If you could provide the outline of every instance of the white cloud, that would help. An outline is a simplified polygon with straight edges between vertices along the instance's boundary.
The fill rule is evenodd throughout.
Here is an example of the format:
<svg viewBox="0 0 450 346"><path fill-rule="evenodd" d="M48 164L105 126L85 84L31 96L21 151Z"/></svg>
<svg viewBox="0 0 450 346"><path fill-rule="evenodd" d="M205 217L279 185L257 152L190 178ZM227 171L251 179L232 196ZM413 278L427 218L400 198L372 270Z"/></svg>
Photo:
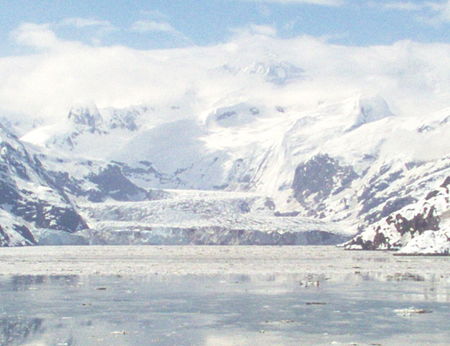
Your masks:
<svg viewBox="0 0 450 346"><path fill-rule="evenodd" d="M22 56L0 58L0 104L3 109L35 116L52 117L66 116L68 110L75 104L94 102L101 107L107 106L124 107L142 102L152 105L173 105L183 99L190 99L199 112L227 100L258 100L270 104L290 106L299 109L316 104L320 100L342 99L358 93L379 94L386 98L394 112L400 115L426 114L450 106L450 44L425 44L406 41L387 46L357 47L334 45L324 40L306 36L289 39L281 39L273 36L276 32L273 28L256 26L235 36L228 43L207 47L190 47L179 49L140 51L125 47L93 47L77 42L68 42L58 38L48 25L23 24L14 33L17 42L38 48L35 54ZM254 73L231 73L223 67L227 65L242 71L256 63L270 63L279 61L287 62L305 70L305 78L285 86L274 85L264 82L264 78Z"/></svg>
<svg viewBox="0 0 450 346"><path fill-rule="evenodd" d="M128 31L143 34L148 34L163 33L171 36L171 39L173 39L180 43L186 44L187 43L191 43L191 40L181 32L176 29L169 23L164 21L148 20L141 20L133 23Z"/></svg>
<svg viewBox="0 0 450 346"><path fill-rule="evenodd" d="M97 45L101 44L101 38L117 30L109 21L101 21L79 18L67 18L58 23L49 23L43 24L25 23L21 24L18 28L11 33L11 36L18 44L41 49L47 49L66 44L63 40L57 37L55 31L65 27L73 27L79 30L84 30L83 37L89 37L86 32L90 33L90 41Z"/></svg>
<svg viewBox="0 0 450 346"><path fill-rule="evenodd" d="M427 7L423 4L414 3L410 2L394 2L392 3L381 4L383 8L389 10L412 11L422 11L422 10Z"/></svg>
<svg viewBox="0 0 450 346"><path fill-rule="evenodd" d="M49 48L54 46L58 44L59 40L55 34L50 28L50 24L43 24L23 23L14 31L13 31L11 35L16 42L20 44L34 47L39 48Z"/></svg>
<svg viewBox="0 0 450 346"><path fill-rule="evenodd" d="M255 34L259 34L269 36L275 37L277 35L277 31L275 27L264 25L251 25L251 29Z"/></svg>
<svg viewBox="0 0 450 346"><path fill-rule="evenodd" d="M151 32L164 32L168 33L177 34L179 33L173 26L166 22L161 22L146 20L142 21L137 21L133 23L130 30L133 31L142 33Z"/></svg>
<svg viewBox="0 0 450 346"><path fill-rule="evenodd" d="M112 27L111 23L108 21L102 21L90 19L80 18L67 18L60 22L60 25L67 26L73 26L78 28L93 27Z"/></svg>
<svg viewBox="0 0 450 346"><path fill-rule="evenodd" d="M167 21L169 18L169 16L162 12L158 10L147 11L145 10L146 11L141 11L141 15L147 18L150 18L157 21Z"/></svg>
<svg viewBox="0 0 450 346"><path fill-rule="evenodd" d="M273 3L292 4L308 4L326 6L340 6L346 4L347 0L243 0L245 1L249 1L265 3Z"/></svg>
<svg viewBox="0 0 450 346"><path fill-rule="evenodd" d="M438 17L439 19L440 17L441 21L448 22L450 21L450 1L446 1L442 6L438 6L441 4L437 4L438 7L440 7L440 9Z"/></svg>
<svg viewBox="0 0 450 346"><path fill-rule="evenodd" d="M67 18L55 25L56 28L73 27L78 30L83 31L83 36L86 37L90 34L90 42L95 45L101 45L103 39L112 33L120 30L115 27L108 21L96 20L92 19L80 18L76 17L74 18Z"/></svg>
<svg viewBox="0 0 450 346"><path fill-rule="evenodd" d="M229 30L235 35L238 36L259 35L263 36L276 37L277 35L277 29L272 26L264 25L258 25L252 24L245 27L235 28Z"/></svg>
<svg viewBox="0 0 450 346"><path fill-rule="evenodd" d="M443 2L434 2L430 1L420 2L403 2L381 3L373 1L368 4L372 7L380 7L385 10L403 11L414 12L417 14L416 18L421 21L427 23L431 25L438 25L450 21L450 0Z"/></svg>

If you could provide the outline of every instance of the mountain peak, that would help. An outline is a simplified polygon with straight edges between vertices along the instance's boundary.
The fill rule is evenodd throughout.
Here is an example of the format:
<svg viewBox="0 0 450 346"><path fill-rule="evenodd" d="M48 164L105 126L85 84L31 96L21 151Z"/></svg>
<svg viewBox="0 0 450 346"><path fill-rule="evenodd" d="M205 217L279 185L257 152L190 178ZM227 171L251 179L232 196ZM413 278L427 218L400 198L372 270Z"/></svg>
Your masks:
<svg viewBox="0 0 450 346"><path fill-rule="evenodd" d="M305 70L287 61L256 61L244 67L237 65L231 65L227 64L221 67L222 69L234 75L242 74L259 75L264 77L267 82L278 85L284 85L295 81L305 79Z"/></svg>
<svg viewBox="0 0 450 346"><path fill-rule="evenodd" d="M380 96L376 95L371 97L360 97L357 101L355 105L357 116L356 114L355 122L354 126L356 127L388 117L393 116L393 114L390 109L386 101Z"/></svg>
<svg viewBox="0 0 450 346"><path fill-rule="evenodd" d="M104 121L97 107L94 104L93 106L72 108L68 115L68 119L73 123L80 129L92 133L100 133L105 132L104 127Z"/></svg>
<svg viewBox="0 0 450 346"><path fill-rule="evenodd" d="M273 62L269 63L263 62L257 62L245 69L248 73L253 74L259 74L264 76L266 81L278 85L283 85L296 80L303 79L306 72L301 68L300 68L289 62L283 61L278 62Z"/></svg>

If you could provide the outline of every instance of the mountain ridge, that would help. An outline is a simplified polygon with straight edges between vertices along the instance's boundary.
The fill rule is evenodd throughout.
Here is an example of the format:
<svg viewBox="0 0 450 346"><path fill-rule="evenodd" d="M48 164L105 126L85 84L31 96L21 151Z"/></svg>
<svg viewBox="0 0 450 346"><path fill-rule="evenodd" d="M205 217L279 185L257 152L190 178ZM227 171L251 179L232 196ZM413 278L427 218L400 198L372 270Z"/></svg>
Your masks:
<svg viewBox="0 0 450 346"><path fill-rule="evenodd" d="M39 151L42 164L52 175L56 185L66 193L75 204L104 202L108 200L136 202L155 199L155 192L170 189L183 189L254 193L270 198L273 202L272 214L310 217L345 228L347 234L362 232L389 215L417 202L450 174L448 160L445 156L436 158L433 152L428 159L421 145L428 142L446 152L441 137L449 130L447 109L435 114L430 118L404 118L395 116L381 96L364 97L358 96L335 102L321 102L314 108L301 111L278 105L260 104L248 101L216 106L194 115L179 116L189 105L167 107L167 112L176 112L176 116L165 119L158 118L154 107L144 105L127 109L99 108L95 106L73 108L64 121L49 127L40 126L20 138L30 149Z"/></svg>

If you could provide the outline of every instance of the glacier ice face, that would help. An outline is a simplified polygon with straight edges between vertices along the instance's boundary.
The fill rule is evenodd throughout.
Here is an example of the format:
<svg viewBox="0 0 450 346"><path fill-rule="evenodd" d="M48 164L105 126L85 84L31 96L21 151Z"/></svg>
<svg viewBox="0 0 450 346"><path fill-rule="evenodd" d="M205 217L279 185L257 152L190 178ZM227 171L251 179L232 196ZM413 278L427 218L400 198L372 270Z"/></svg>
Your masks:
<svg viewBox="0 0 450 346"><path fill-rule="evenodd" d="M321 221L298 217L294 218L275 216L273 212L274 204L269 198L245 193L181 190L170 192L157 200L136 202L114 202L84 205L83 214L92 229L81 232L92 244L115 245L121 244L210 245L298 245L336 244L341 240L348 239L349 234L337 227Z"/></svg>

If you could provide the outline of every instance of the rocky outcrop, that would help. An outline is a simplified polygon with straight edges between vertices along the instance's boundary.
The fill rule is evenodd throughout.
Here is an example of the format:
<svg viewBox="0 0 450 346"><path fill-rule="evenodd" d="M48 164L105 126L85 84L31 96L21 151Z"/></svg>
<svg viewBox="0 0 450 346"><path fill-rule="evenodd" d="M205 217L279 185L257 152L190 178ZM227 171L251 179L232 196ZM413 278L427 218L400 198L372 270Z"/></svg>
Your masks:
<svg viewBox="0 0 450 346"><path fill-rule="evenodd" d="M393 213L379 221L369 226L360 234L359 234L350 241L344 244L344 248L349 249L372 250L384 249L387 250L397 250L405 248L410 243L416 243L415 247L417 250L421 247L418 243L423 238L425 233L427 239L440 239L439 242L450 242L445 235L448 229L447 220L450 209L450 196L449 192L450 176L438 188L431 191L423 198L415 203L409 205ZM446 247L436 243L434 246L444 248Z"/></svg>
<svg viewBox="0 0 450 346"><path fill-rule="evenodd" d="M55 171L50 172L53 179L58 187L65 190L69 194L75 197L81 197L90 202L99 203L103 202L109 199L117 201L137 201L157 199L163 192L155 192L155 190L147 190L137 186L127 177L136 174L136 169L132 169L125 164L114 161L100 166L98 162L89 174L74 177L67 172ZM88 166L94 166L93 162L82 162L81 165Z"/></svg>
<svg viewBox="0 0 450 346"><path fill-rule="evenodd" d="M138 126L136 122L137 118L138 118L139 112L136 110L123 111L119 110L114 110L109 120L109 127L111 130L118 129L125 129L131 131L138 131Z"/></svg>
<svg viewBox="0 0 450 346"><path fill-rule="evenodd" d="M98 202L104 201L108 196L118 201L144 200L147 194L147 191L138 187L123 175L120 165L114 164L108 164L105 168L100 170L99 174L91 174L87 177L89 181L97 185L98 189L97 191L89 191L89 201Z"/></svg>
<svg viewBox="0 0 450 346"><path fill-rule="evenodd" d="M353 180L359 177L354 171L351 166L342 165L335 159L326 154L321 154L315 156L308 161L296 167L292 188L294 192L294 197L308 212L308 216L317 216L325 209L325 205L324 201L332 195L335 195L350 186Z"/></svg>
<svg viewBox="0 0 450 346"><path fill-rule="evenodd" d="M0 246L21 245L30 245L36 242L32 232L34 228L44 228L68 232L73 232L88 227L76 211L67 195L57 187L51 176L43 167L37 156L30 155L21 142L12 134L1 126L0 129Z"/></svg>
<svg viewBox="0 0 450 346"><path fill-rule="evenodd" d="M86 107L74 108L69 112L68 117L69 121L73 123L76 127L80 134L84 132L95 133L99 133L101 134L106 132L103 118L100 113L97 107L93 106L94 107Z"/></svg>

